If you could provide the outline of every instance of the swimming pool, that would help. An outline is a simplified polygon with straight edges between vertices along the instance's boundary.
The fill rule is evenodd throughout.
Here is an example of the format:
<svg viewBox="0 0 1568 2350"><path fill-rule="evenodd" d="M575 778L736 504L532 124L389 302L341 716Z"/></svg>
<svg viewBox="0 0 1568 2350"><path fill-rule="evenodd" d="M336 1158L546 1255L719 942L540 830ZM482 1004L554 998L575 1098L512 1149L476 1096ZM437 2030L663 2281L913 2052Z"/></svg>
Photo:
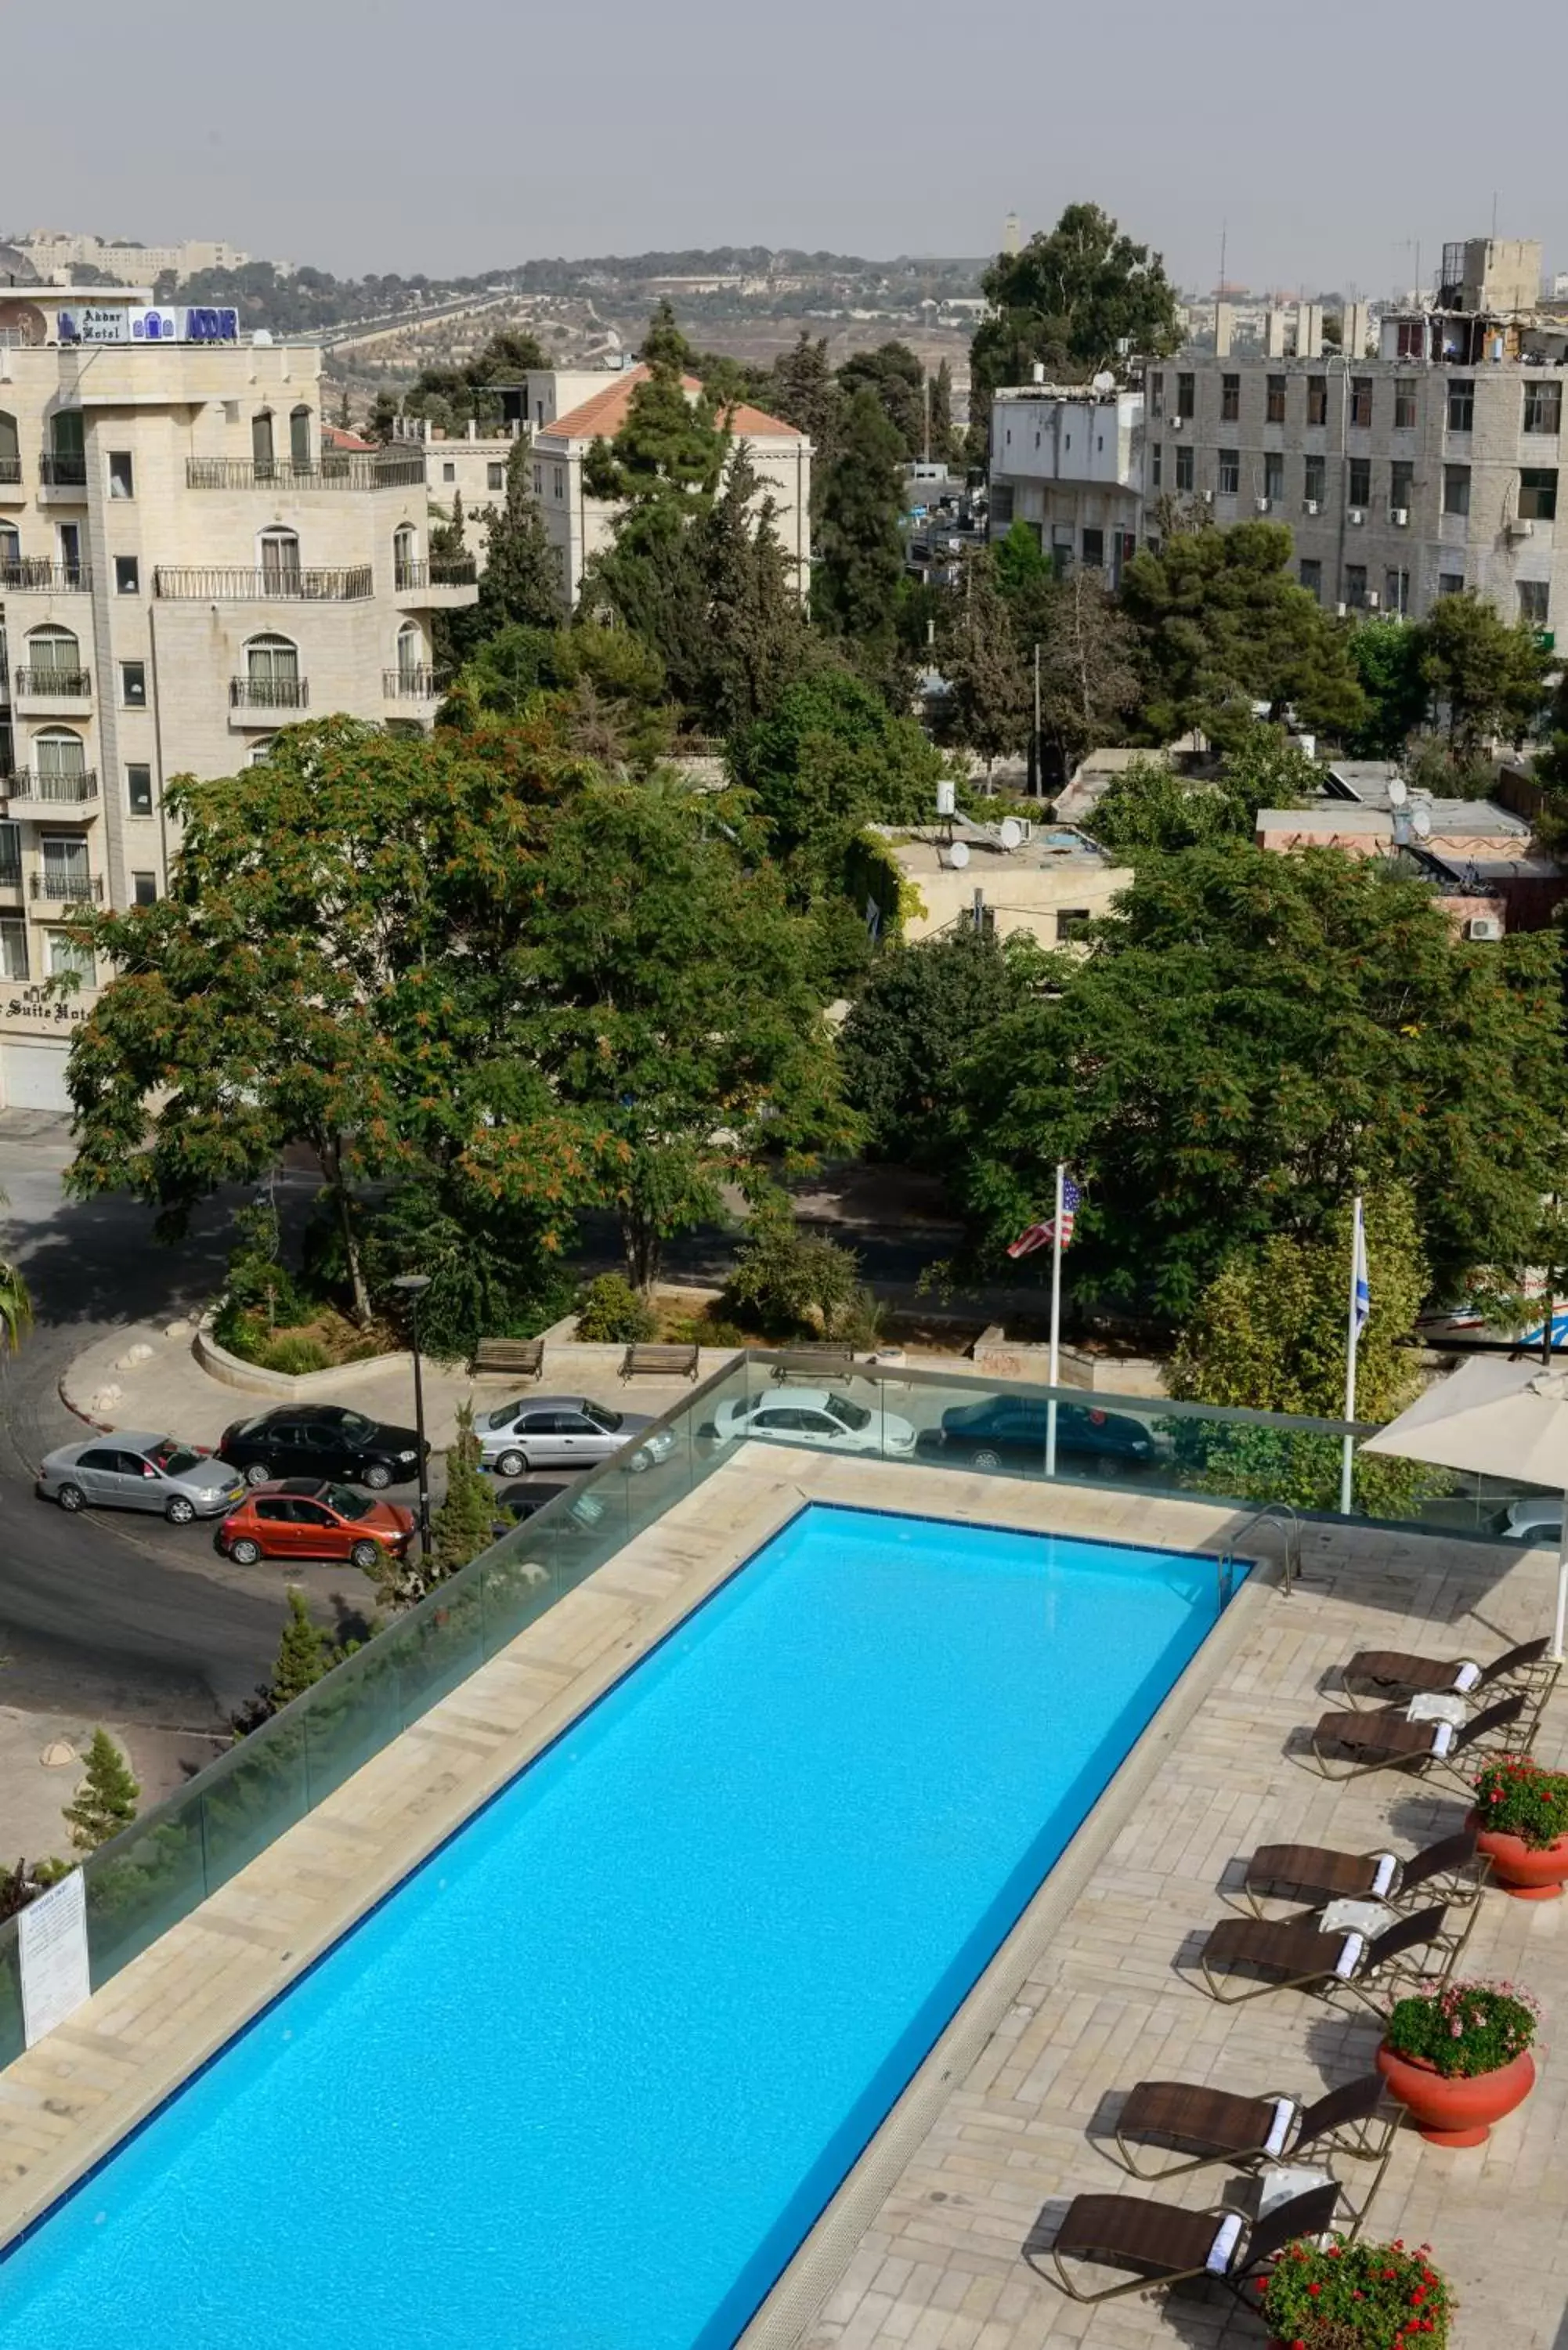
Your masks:
<svg viewBox="0 0 1568 2350"><path fill-rule="evenodd" d="M0 2341L42 2350L230 2350L261 2337L307 2350L448 2345L487 2350L727 2350L1213 1623L1220 1605L1213 1560L811 1505L22 2241L0 2268Z"/></svg>

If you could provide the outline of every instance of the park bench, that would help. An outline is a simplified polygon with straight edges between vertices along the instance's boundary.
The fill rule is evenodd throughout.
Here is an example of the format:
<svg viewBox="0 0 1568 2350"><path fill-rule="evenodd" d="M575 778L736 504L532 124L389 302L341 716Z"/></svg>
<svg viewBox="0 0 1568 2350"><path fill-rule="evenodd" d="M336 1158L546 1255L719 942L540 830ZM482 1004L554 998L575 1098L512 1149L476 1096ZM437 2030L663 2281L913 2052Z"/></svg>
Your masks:
<svg viewBox="0 0 1568 2350"><path fill-rule="evenodd" d="M498 1338L483 1338L476 1347L471 1367L474 1374L493 1372L536 1379L542 1375L545 1347L544 1337L524 1340Z"/></svg>
<svg viewBox="0 0 1568 2350"><path fill-rule="evenodd" d="M820 1347L783 1349L774 1369L774 1379L779 1383L797 1383L803 1380L849 1378L854 1372L854 1353L850 1346L825 1345Z"/></svg>
<svg viewBox="0 0 1568 2350"><path fill-rule="evenodd" d="M628 1345L619 1374L623 1381L639 1375L669 1377L681 1376L695 1381L699 1369L700 1347L695 1344L633 1344Z"/></svg>

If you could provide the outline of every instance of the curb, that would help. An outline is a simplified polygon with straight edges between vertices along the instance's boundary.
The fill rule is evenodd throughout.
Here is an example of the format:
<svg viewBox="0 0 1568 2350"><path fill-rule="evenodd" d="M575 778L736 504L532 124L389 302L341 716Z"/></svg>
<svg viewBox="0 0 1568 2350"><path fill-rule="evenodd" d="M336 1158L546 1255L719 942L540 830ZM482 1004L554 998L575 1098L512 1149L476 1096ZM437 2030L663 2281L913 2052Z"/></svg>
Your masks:
<svg viewBox="0 0 1568 2350"><path fill-rule="evenodd" d="M97 1432L113 1433L115 1423L96 1418L75 1403L67 1391L66 1382L69 1373L68 1369L60 1375L57 1382L57 1390L60 1402L78 1419Z"/></svg>

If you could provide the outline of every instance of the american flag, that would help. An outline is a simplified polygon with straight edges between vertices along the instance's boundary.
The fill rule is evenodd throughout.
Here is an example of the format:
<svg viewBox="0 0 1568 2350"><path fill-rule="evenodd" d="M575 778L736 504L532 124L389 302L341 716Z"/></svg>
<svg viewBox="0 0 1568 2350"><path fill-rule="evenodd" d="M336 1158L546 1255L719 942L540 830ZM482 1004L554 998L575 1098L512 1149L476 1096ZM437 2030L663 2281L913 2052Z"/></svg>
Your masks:
<svg viewBox="0 0 1568 2350"><path fill-rule="evenodd" d="M1019 1259L1042 1247L1052 1245L1055 1238L1054 1217L1031 1225L1008 1247L1007 1253L1011 1259ZM1064 1178L1061 1245L1064 1250L1070 1244L1075 1229L1075 1213L1081 1199L1080 1188L1069 1178Z"/></svg>

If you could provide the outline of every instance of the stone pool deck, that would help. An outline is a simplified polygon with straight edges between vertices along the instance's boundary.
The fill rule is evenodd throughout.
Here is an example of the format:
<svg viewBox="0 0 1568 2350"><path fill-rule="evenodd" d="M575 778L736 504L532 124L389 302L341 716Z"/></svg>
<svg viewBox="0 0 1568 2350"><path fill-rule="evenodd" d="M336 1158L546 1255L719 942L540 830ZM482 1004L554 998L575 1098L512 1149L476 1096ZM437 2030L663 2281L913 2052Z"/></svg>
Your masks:
<svg viewBox="0 0 1568 2350"><path fill-rule="evenodd" d="M1243 2087L1314 2089L1365 2070L1376 2037L1371 2023L1288 1992L1233 2009L1213 2005L1175 1965L1220 1908L1216 1888L1231 1864L1262 1839L1303 1836L1365 1848L1390 1835L1406 1849L1459 1810L1396 1777L1331 1787L1283 1754L1292 1733L1324 1709L1323 1683L1352 1648L1368 1643L1487 1654L1548 1624L1554 1567L1547 1554L1315 1524L1305 1529L1306 1586L1289 1600L1257 1583L1244 1590L743 2338L752 2350L1035 2350L1038 2345L1260 2344L1261 2326L1215 2297L1124 2301L1093 2313L1066 2301L1029 2265L1073 2192L1126 2183L1086 2141L1084 2126L1141 2074L1158 2073ZM810 1497L1212 1553L1241 1538L1246 1514L1202 1502L1158 1502L1107 1485L1058 1485L797 1453L747 1445L0 2076L0 2242L28 2223ZM1535 2095L1481 2152L1449 2155L1402 2138L1370 2220L1376 2232L1430 2238L1462 2301L1456 2350L1568 2350L1568 2064L1550 2045L1568 1993L1563 1904L1524 1904L1486 1896L1465 1970L1518 1974L1543 1997L1547 2051ZM1147 2189L1200 2208L1217 2201L1227 2174L1217 2169ZM1537 1750L1552 1761L1563 1752L1568 1695L1553 1699ZM1278 1554L1268 1529L1240 1549Z"/></svg>

